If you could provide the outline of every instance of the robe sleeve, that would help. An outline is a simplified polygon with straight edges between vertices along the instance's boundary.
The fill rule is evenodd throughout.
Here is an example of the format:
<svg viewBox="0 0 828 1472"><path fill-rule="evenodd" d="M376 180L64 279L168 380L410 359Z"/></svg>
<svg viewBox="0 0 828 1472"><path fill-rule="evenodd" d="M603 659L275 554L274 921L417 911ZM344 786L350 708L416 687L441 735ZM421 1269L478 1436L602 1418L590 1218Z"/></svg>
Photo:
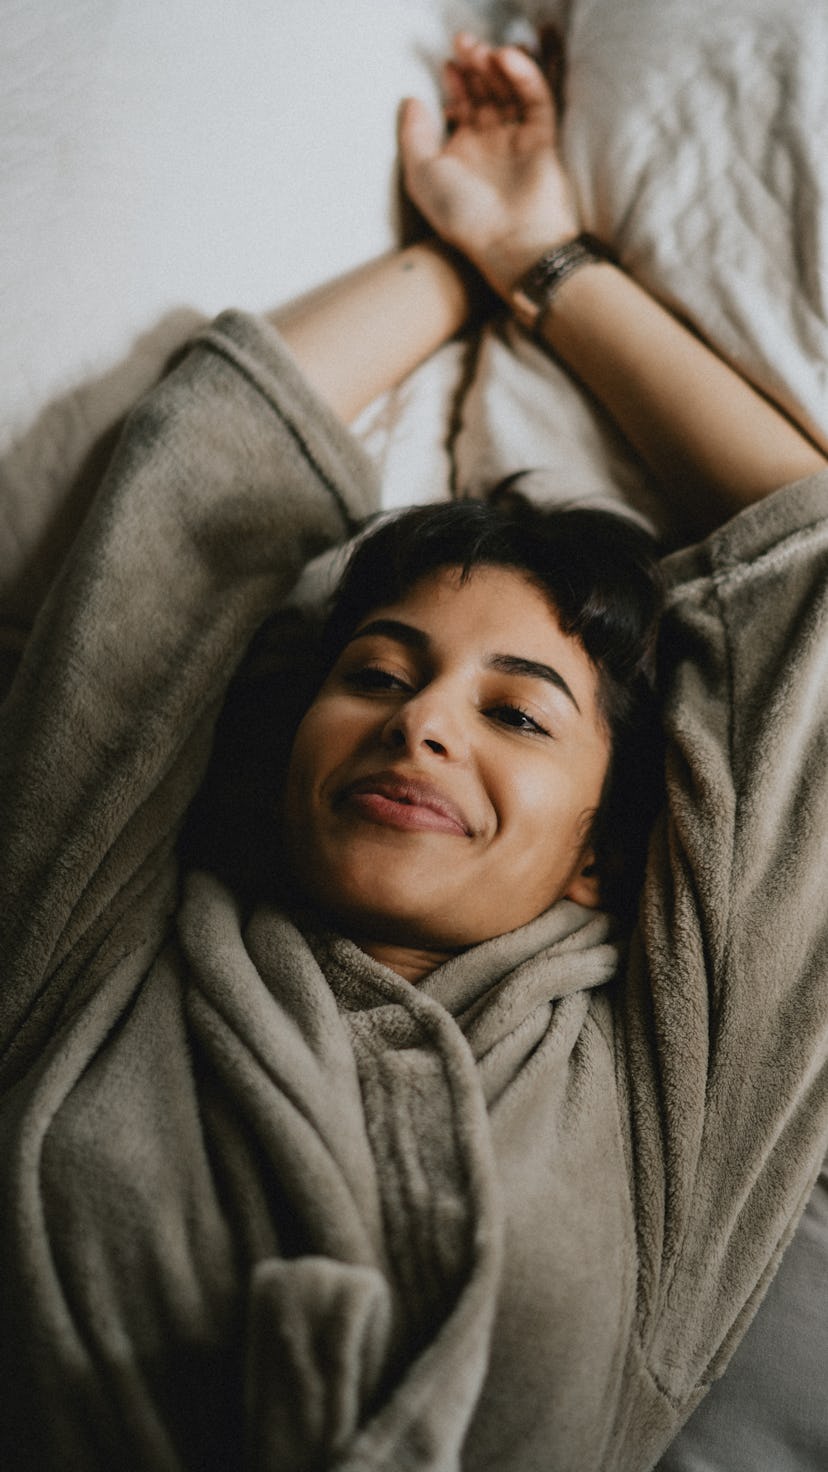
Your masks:
<svg viewBox="0 0 828 1472"><path fill-rule="evenodd" d="M630 1161L639 1237L638 1335L645 1361L662 1391L681 1402L723 1369L772 1275L820 1167L828 1125L828 473L793 485L745 511L705 543L667 562L671 582L664 628L668 803L653 838L639 930L634 937L620 1023L623 1095L631 1118Z"/></svg>
<svg viewBox="0 0 828 1472"><path fill-rule="evenodd" d="M273 328L241 313L225 313L195 341L180 364L132 413L101 488L62 572L41 611L12 690L0 713L0 1052L14 1075L96 973L116 965L118 950L154 943L176 902L175 839L207 762L215 719L230 677L257 626L292 586L306 560L343 536L375 506L375 472L348 432L312 392Z"/></svg>

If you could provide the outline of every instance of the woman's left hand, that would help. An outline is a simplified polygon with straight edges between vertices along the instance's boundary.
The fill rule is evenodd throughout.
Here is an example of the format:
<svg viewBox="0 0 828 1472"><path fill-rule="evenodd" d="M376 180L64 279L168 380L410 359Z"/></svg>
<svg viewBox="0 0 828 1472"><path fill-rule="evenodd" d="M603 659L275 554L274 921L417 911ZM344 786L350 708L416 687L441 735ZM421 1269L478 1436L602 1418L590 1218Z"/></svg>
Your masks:
<svg viewBox="0 0 828 1472"><path fill-rule="evenodd" d="M526 53L515 47L494 48L465 34L456 37L454 58L445 65L447 133L425 104L414 98L403 103L400 119L400 144L406 188L416 205L443 239L464 253L502 296L507 296L520 276L548 249L579 234L580 226L571 188L557 152L557 118L552 95L542 72Z"/></svg>

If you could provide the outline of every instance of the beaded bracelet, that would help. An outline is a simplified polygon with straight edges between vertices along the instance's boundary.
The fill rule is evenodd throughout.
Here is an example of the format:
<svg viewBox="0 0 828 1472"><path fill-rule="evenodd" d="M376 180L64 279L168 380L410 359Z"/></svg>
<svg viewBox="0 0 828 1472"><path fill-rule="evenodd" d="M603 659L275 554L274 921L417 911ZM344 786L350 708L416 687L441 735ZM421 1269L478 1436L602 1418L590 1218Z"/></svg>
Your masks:
<svg viewBox="0 0 828 1472"><path fill-rule="evenodd" d="M583 233L577 237L554 247L543 254L519 280L513 289L510 298L512 308L521 325L536 333L541 331L545 313L562 283L577 269L591 262L612 260L611 252L594 235Z"/></svg>

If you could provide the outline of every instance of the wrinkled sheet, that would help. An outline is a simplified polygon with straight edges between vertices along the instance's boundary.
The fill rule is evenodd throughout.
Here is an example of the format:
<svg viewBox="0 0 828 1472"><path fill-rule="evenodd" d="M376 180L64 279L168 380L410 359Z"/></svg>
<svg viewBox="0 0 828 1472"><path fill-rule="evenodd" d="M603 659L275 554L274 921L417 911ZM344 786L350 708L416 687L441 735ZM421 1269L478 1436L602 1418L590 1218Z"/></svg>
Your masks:
<svg viewBox="0 0 828 1472"><path fill-rule="evenodd" d="M569 60L564 146L582 202L585 222L613 244L622 262L825 442L828 435L826 194L828 190L828 9L809 0L547 0L413 0L385 6L374 0L315 0L312 12L286 3L248 9L242 28L213 0L199 7L128 6L123 0L13 6L6 0L3 88L2 258L7 296L2 346L5 456L0 467L0 599L6 616L27 623L86 502L102 457L94 448L197 324L227 303L259 311L393 243L396 227L393 126L396 101L407 90L434 97L434 70L453 28L469 21L493 35L529 36L528 21L556 21L564 32ZM642 470L604 418L550 358L515 328L502 323L435 356L413 379L364 414L358 429L382 468L387 506L478 490L512 470L539 465L533 495L619 497L658 527L667 519Z"/></svg>
<svg viewBox="0 0 828 1472"><path fill-rule="evenodd" d="M585 225L613 245L622 264L825 444L828 440L828 210L828 158L823 145L828 132L828 9L805 0L737 0L725 7L713 0L549 0L513 8L536 19L557 21L564 32L568 59L564 147L579 192ZM546 473L531 484L537 495L604 498L608 489L661 529L669 524L640 467L602 415L552 360L516 328L504 322L484 333L450 436L453 484L474 493L515 468L542 466ZM392 436L386 492L401 500L397 487L410 456L410 386L403 401L397 461ZM425 392L439 368L428 364L421 372Z"/></svg>

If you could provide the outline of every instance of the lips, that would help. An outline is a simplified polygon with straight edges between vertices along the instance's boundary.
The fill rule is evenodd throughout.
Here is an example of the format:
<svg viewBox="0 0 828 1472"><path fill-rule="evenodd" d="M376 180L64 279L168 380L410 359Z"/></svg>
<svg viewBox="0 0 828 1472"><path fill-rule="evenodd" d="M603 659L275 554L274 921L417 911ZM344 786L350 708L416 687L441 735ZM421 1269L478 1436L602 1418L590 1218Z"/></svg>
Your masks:
<svg viewBox="0 0 828 1472"><path fill-rule="evenodd" d="M469 838L472 832L471 826L461 808L432 784L391 771L387 771L360 778L346 786L338 796L335 806L346 804L353 806L367 819L386 826L423 831L453 832Z"/></svg>

